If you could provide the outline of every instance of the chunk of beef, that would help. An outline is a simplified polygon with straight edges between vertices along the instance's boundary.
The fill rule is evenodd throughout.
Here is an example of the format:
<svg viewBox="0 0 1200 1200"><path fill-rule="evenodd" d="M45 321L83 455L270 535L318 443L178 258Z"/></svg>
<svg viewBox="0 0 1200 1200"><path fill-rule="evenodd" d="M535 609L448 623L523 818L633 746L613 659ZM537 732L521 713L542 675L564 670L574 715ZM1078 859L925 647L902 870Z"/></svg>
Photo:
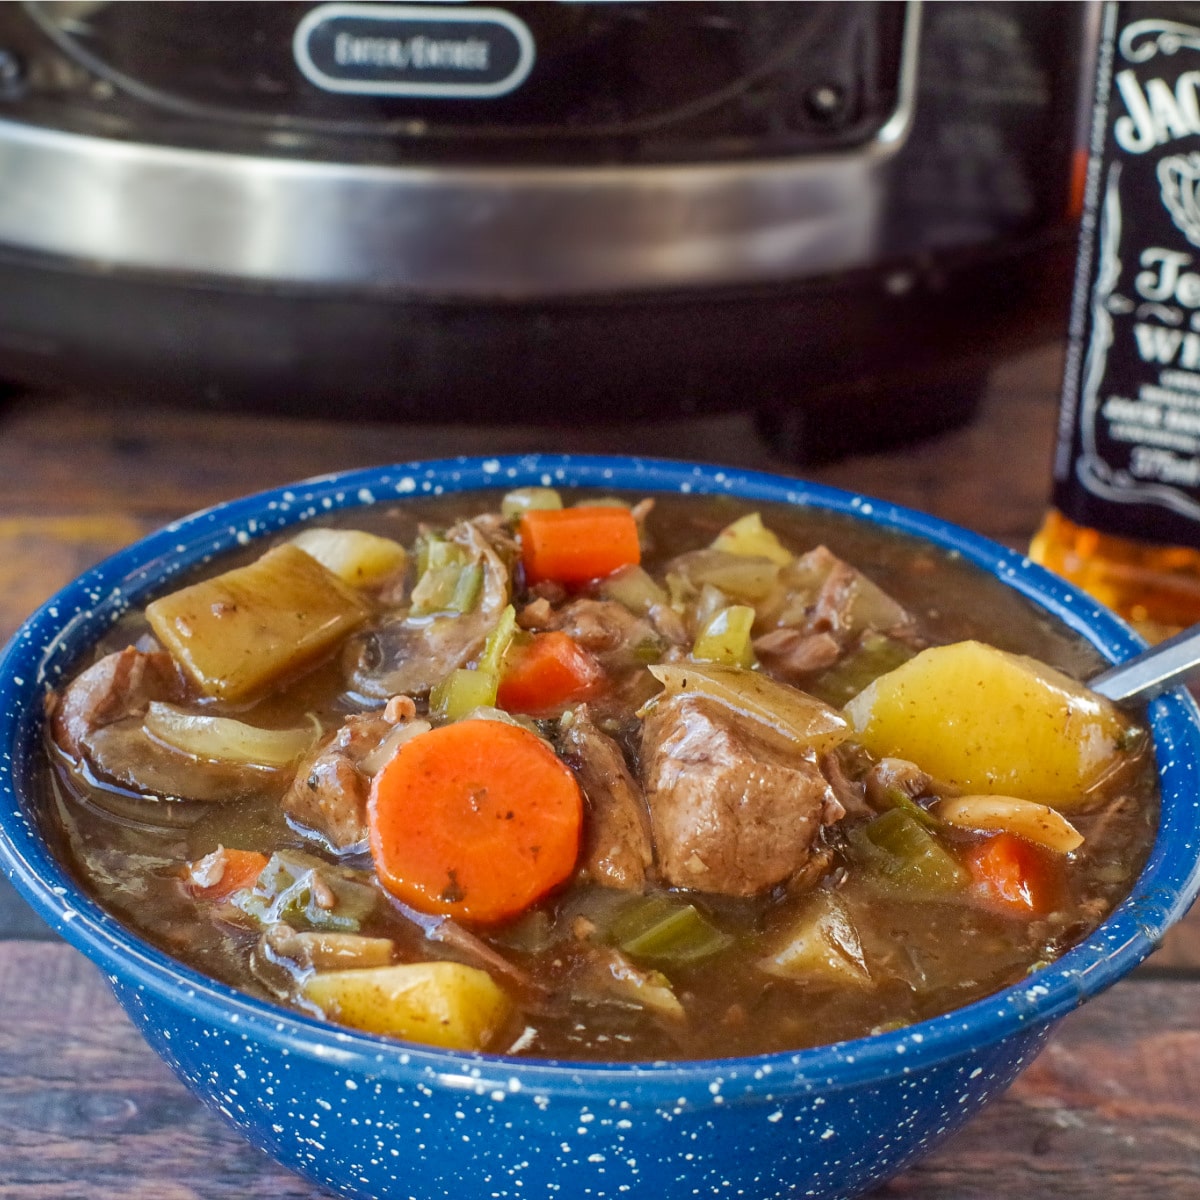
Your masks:
<svg viewBox="0 0 1200 1200"><path fill-rule="evenodd" d="M650 620L635 615L617 601L578 596L555 609L544 599L535 600L524 608L518 618L523 628L542 631L557 630L565 632L582 647L594 655L608 671L619 671L644 660L644 650L649 647L660 650L668 639Z"/></svg>
<svg viewBox="0 0 1200 1200"><path fill-rule="evenodd" d="M913 636L915 624L910 614L867 576L835 555L824 546L818 546L793 562L781 574L780 581L787 590L787 598L779 618L779 624L799 628L804 634L827 633L844 649L866 631L871 630L907 640Z"/></svg>
<svg viewBox="0 0 1200 1200"><path fill-rule="evenodd" d="M739 723L733 713L700 697L682 694L658 702L645 721L642 742L642 772L650 813L659 873L665 882L675 886L741 896L757 894L791 877L807 865L822 826L840 819L844 811L811 754L784 751L755 737L751 722Z"/></svg>
<svg viewBox="0 0 1200 1200"><path fill-rule="evenodd" d="M640 891L644 886L646 871L654 861L648 813L641 789L631 774L618 744L597 728L586 705L578 707L562 725L561 742L564 757L575 772L587 802L582 868L597 882L617 889Z"/></svg>
<svg viewBox="0 0 1200 1200"><path fill-rule="evenodd" d="M837 749L820 756L819 763L821 770L846 814L853 818L873 816L872 810L866 801L866 787L863 781L851 778Z"/></svg>
<svg viewBox="0 0 1200 1200"><path fill-rule="evenodd" d="M143 723L150 702L183 703L193 696L191 687L167 652L129 647L104 657L73 680L51 708L51 733L56 744L75 762L85 762L97 779L145 796L221 802L269 791L279 785L276 773L239 764L200 760L157 741L146 732Z"/></svg>
<svg viewBox="0 0 1200 1200"><path fill-rule="evenodd" d="M72 681L56 704L52 716L52 736L60 748L75 760L84 755L87 742L97 730L130 717L143 718L151 701L178 703L188 696L188 685L171 656L164 651L144 651L129 647L104 657Z"/></svg>
<svg viewBox="0 0 1200 1200"><path fill-rule="evenodd" d="M842 655L842 646L828 631L809 633L795 627L783 626L754 639L753 644L756 655L775 675L788 679L804 676L832 667Z"/></svg>
<svg viewBox="0 0 1200 1200"><path fill-rule="evenodd" d="M145 729L142 716L131 716L100 727L87 735L83 743L84 755L97 778L110 781L127 790L149 797L220 803L233 802L257 796L276 794L286 783L286 772L230 761L202 759L172 748L150 736Z"/></svg>
<svg viewBox="0 0 1200 1200"><path fill-rule="evenodd" d="M464 666L479 654L510 599L510 569L495 547L500 535L483 517L455 524L447 533L447 539L467 549L472 561L482 565L482 583L479 599L472 610L466 613L412 617L407 612L383 622L377 629L348 644L348 667L354 689L365 697L380 699L399 693L414 695L425 693L453 670Z"/></svg>
<svg viewBox="0 0 1200 1200"><path fill-rule="evenodd" d="M583 1001L591 1005L611 1005L621 1008L642 1009L674 1022L686 1020L686 1013L665 975L655 970L636 965L619 949L586 941L577 941L555 946L555 969L560 976L556 988L576 1001Z"/></svg>
<svg viewBox="0 0 1200 1200"><path fill-rule="evenodd" d="M367 839L367 804L372 776L403 741L430 728L428 722L415 719L415 707L409 697L395 697L381 713L351 714L333 736L320 745L301 766L281 802L284 813L301 830L316 837L334 851L345 852L362 847Z"/></svg>

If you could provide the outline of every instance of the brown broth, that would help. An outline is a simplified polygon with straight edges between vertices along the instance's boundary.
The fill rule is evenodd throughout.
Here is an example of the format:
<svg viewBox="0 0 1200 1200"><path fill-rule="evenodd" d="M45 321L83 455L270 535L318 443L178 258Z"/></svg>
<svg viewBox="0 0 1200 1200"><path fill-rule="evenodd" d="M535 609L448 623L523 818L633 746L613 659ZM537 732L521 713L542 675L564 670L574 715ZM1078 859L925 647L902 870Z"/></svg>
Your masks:
<svg viewBox="0 0 1200 1200"><path fill-rule="evenodd" d="M869 960L880 965L872 988L837 988L764 976L753 963L800 902L782 887L748 900L692 894L694 905L734 938L731 948L705 963L667 970L688 1015L685 1023L654 1018L630 1008L590 1003L563 1005L565 930L582 916L601 925L617 901L611 891L575 882L508 926L476 932L530 974L547 981L547 994L513 992L519 1002L509 1028L491 1048L502 1052L520 1036L527 1052L544 1057L602 1060L719 1057L792 1049L860 1036L934 1016L1005 987L1087 935L1129 890L1148 854L1157 821L1156 779L1148 752L1124 772L1090 814L1072 815L1086 840L1069 873L1068 896L1056 911L1038 921L1006 916L965 900L920 901L883 894L849 870L837 893L858 927ZM84 888L129 927L179 960L252 994L271 998L271 989L247 965L259 932L200 911L179 885L179 866L224 846L313 848L282 819L276 793L231 805L147 801L90 785L51 748L40 780L53 838ZM800 553L821 542L864 572L912 613L929 642L949 642L971 637L1037 658L1080 679L1100 669L1101 658L1091 647L1011 589L954 555L834 514L720 498L661 496L648 523L653 543L643 563L651 573L680 552L708 545L719 528L755 508L789 548ZM340 662L336 655L279 693L235 712L254 724L286 726L313 712L332 724L354 707L344 695ZM327 523L370 530L410 545L422 522L437 525L498 507L499 492L350 511ZM361 931L395 938L400 959L456 956L440 943L430 943L400 909L383 902ZM96 654L129 644L146 630L136 616L110 631ZM258 545L213 564L210 575L262 553ZM349 862L369 869L369 856Z"/></svg>

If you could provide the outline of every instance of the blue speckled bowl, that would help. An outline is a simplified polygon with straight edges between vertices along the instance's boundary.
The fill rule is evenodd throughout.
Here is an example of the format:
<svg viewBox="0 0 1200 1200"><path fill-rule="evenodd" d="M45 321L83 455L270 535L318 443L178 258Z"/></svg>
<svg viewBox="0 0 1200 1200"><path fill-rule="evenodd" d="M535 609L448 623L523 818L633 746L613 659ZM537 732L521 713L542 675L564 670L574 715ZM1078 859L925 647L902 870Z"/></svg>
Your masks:
<svg viewBox="0 0 1200 1200"><path fill-rule="evenodd" d="M326 477L219 506L171 525L104 562L45 604L9 643L1 669L0 860L13 882L48 923L98 965L142 1034L199 1096L285 1165L346 1195L374 1200L397 1197L546 1198L850 1196L896 1172L958 1127L1032 1060L1060 1017L1137 965L1188 907L1198 891L1200 726L1194 704L1183 694L1158 700L1150 713L1161 769L1164 816L1157 843L1132 895L1086 942L1018 986L948 1015L894 1033L802 1052L721 1061L596 1066L445 1052L401 1045L336 1029L240 995L174 963L133 936L86 897L48 851L28 797L41 737L42 695L129 606L142 604L176 575L225 550L319 514L413 495L537 483L735 495L835 510L952 548L1048 610L1116 661L1140 648L1135 636L1091 600L1014 553L930 517L858 496L762 474L650 460L531 456L430 462Z"/></svg>

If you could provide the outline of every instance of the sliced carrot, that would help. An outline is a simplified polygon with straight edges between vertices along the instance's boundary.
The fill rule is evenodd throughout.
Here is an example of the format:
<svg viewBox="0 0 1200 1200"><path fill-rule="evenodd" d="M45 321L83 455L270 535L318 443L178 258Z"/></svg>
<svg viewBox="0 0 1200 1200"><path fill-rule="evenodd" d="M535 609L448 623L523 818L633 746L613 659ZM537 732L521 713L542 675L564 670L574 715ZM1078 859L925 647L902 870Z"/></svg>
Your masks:
<svg viewBox="0 0 1200 1200"><path fill-rule="evenodd" d="M974 880L974 892L984 903L1008 912L1028 916L1041 915L1053 911L1063 900L1064 880L1060 858L1013 834L1003 833L989 838L968 851L965 860Z"/></svg>
<svg viewBox="0 0 1200 1200"><path fill-rule="evenodd" d="M201 859L188 864L184 869L183 880L185 889L194 898L212 901L222 901L241 889L252 886L268 863L267 856L259 852L233 848L219 847L215 851Z"/></svg>
<svg viewBox="0 0 1200 1200"><path fill-rule="evenodd" d="M522 515L519 530L526 579L530 584L546 580L577 585L609 574L621 567L640 563L640 548L637 525L630 510L617 506L582 506L555 510L530 510Z"/></svg>
<svg viewBox="0 0 1200 1200"><path fill-rule="evenodd" d="M592 697L603 688L606 677L603 669L594 657L582 648L566 633L556 631L536 634L528 642L511 644L504 661L504 672L500 679L497 694L497 704L506 711L538 716L552 715L573 703Z"/></svg>
<svg viewBox="0 0 1200 1200"><path fill-rule="evenodd" d="M573 773L538 736L522 728L492 720L464 720L423 733L404 743L373 780L368 806L368 821L372 856L382 884L392 895L422 912L447 914L481 923L496 923L520 913L571 875L578 854L583 814L583 800Z"/></svg>

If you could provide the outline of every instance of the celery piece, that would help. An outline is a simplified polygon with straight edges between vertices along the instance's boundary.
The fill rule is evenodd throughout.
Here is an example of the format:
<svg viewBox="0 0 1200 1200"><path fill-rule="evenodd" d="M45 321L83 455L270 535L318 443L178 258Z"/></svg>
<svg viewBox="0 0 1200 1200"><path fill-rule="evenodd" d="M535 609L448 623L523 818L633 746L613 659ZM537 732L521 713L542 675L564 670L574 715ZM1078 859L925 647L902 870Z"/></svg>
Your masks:
<svg viewBox="0 0 1200 1200"><path fill-rule="evenodd" d="M749 669L756 663L751 640L751 631L755 618L755 610L749 606L733 605L720 609L707 620L696 636L692 651L692 657L697 660L715 662Z"/></svg>
<svg viewBox="0 0 1200 1200"><path fill-rule="evenodd" d="M252 563L170 593L148 604L145 614L157 638L205 694L238 702L262 692L283 676L290 675L331 651L343 638L367 619L371 608L363 596L295 544L283 544L268 551Z"/></svg>
<svg viewBox="0 0 1200 1200"><path fill-rule="evenodd" d="M872 631L864 634L856 648L809 683L807 690L826 702L841 707L876 679L906 662L917 652L905 643L886 635Z"/></svg>
<svg viewBox="0 0 1200 1200"><path fill-rule="evenodd" d="M354 873L298 851L276 851L252 887L234 894L232 903L265 928L283 922L297 929L356 932L378 902L379 894L375 888L355 877Z"/></svg>
<svg viewBox="0 0 1200 1200"><path fill-rule="evenodd" d="M526 512L536 510L560 510L563 506L560 494L553 488L532 486L515 489L504 496L501 505L501 514L506 520L513 521L517 520Z"/></svg>
<svg viewBox="0 0 1200 1200"><path fill-rule="evenodd" d="M464 547L434 536L424 538L418 548L418 564L425 564L412 593L411 615L424 616L446 612L466 613L474 608L482 591L483 573L482 563L472 560Z"/></svg>
<svg viewBox="0 0 1200 1200"><path fill-rule="evenodd" d="M450 610L462 614L472 611L478 602L482 590L483 578L483 565L474 561L462 570L456 582L450 605Z"/></svg>
<svg viewBox="0 0 1200 1200"><path fill-rule="evenodd" d="M478 669L457 669L452 671L437 685L431 690L429 701L431 711L444 721L458 721L477 708L495 706L498 684L498 675L494 671Z"/></svg>
<svg viewBox="0 0 1200 1200"><path fill-rule="evenodd" d="M893 808L852 831L849 836L852 854L866 866L875 883L885 890L909 898L946 896L958 891L968 882L968 874L955 859L913 815L901 808Z"/></svg>
<svg viewBox="0 0 1200 1200"><path fill-rule="evenodd" d="M712 544L712 549L746 557L763 558L784 567L793 561L793 557L782 545L773 531L763 525L759 512L752 512L735 521L721 531Z"/></svg>
<svg viewBox="0 0 1200 1200"><path fill-rule="evenodd" d="M638 897L618 912L609 930L609 936L621 950L636 959L664 965L680 965L694 963L720 952L732 944L733 938L713 925L691 904L663 895Z"/></svg>
<svg viewBox="0 0 1200 1200"><path fill-rule="evenodd" d="M478 667L479 671L489 671L498 675L505 656L516 632L515 608L509 603L501 613L496 625L488 636L479 660Z"/></svg>
<svg viewBox="0 0 1200 1200"><path fill-rule="evenodd" d="M889 787L882 790L882 803L886 810L902 810L927 829L932 830L943 828L945 823L931 812L920 805L899 787Z"/></svg>
<svg viewBox="0 0 1200 1200"><path fill-rule="evenodd" d="M426 529L418 536L413 551L418 581L431 569L441 567L463 561L464 552L461 547L449 542L442 533Z"/></svg>

